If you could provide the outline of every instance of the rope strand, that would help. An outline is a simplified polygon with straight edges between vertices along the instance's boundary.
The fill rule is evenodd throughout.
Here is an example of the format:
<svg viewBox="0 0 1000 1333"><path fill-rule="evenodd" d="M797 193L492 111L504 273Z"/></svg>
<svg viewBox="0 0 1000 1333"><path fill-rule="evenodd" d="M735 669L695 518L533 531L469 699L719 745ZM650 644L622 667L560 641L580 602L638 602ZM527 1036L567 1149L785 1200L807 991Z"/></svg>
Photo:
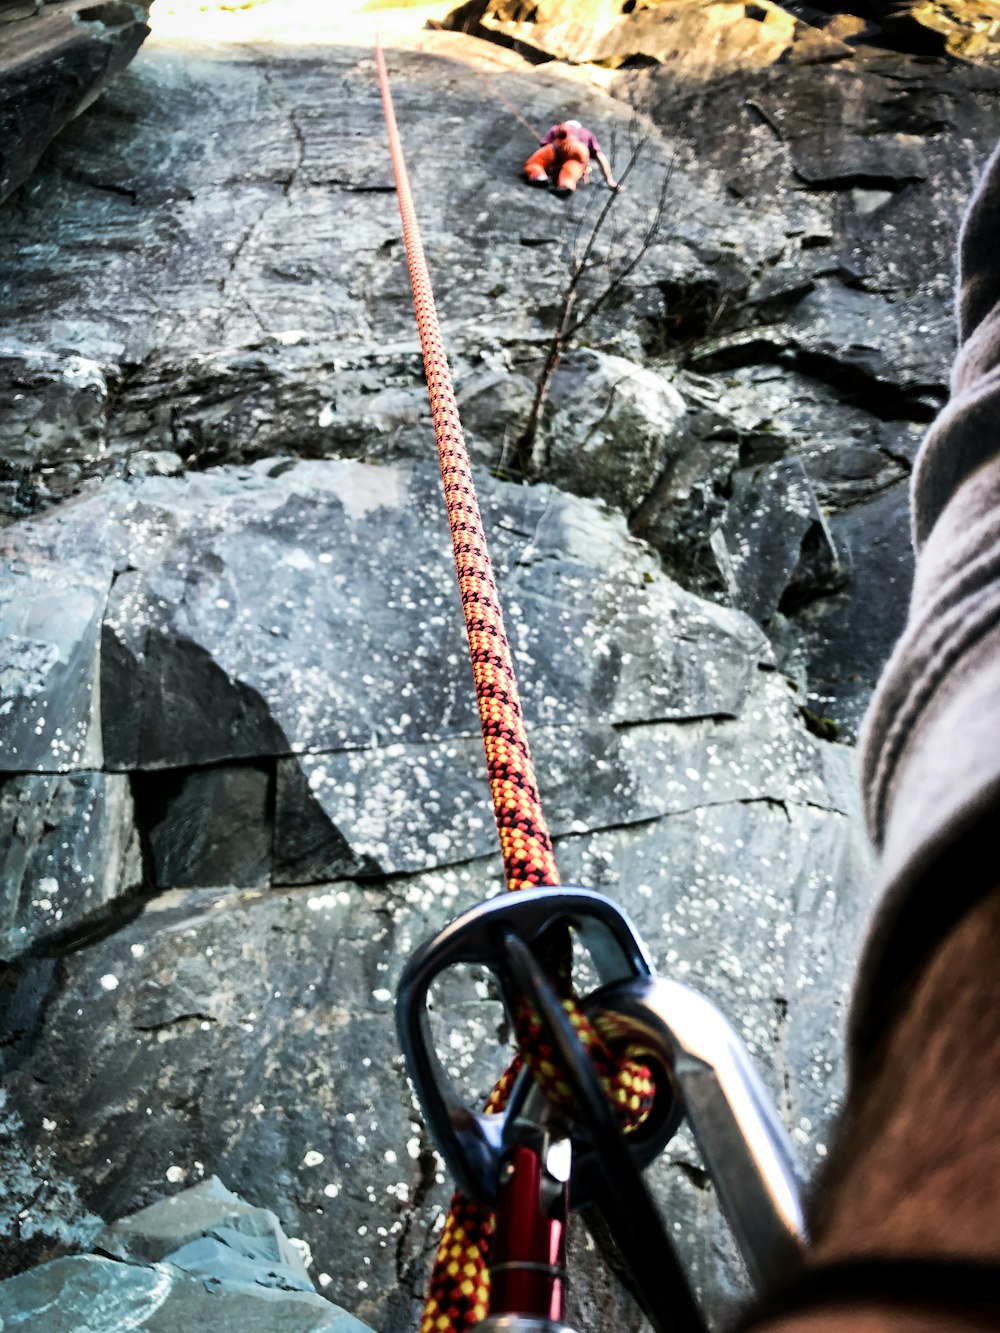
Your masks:
<svg viewBox="0 0 1000 1333"><path fill-rule="evenodd" d="M508 890L558 885L560 881L536 783L510 651L477 500L402 151L383 53L378 45L376 57L405 244L474 677L493 804ZM456 1191L443 1229L429 1285L419 1333L461 1333L478 1325L488 1314L490 1284L487 1257L495 1220L489 1211ZM648 1068L626 1051L618 1058L570 997L568 938L554 943L549 962L566 994L565 1007L627 1129L640 1123L651 1106L654 1090ZM524 1062L552 1100L565 1102L567 1090L530 1014L516 1015L520 1051L491 1092L485 1110L501 1112Z"/></svg>
<svg viewBox="0 0 1000 1333"><path fill-rule="evenodd" d="M559 884L559 877L538 791L512 661L457 406L409 184L381 46L375 49L403 232L461 596L473 668L488 773L508 890Z"/></svg>

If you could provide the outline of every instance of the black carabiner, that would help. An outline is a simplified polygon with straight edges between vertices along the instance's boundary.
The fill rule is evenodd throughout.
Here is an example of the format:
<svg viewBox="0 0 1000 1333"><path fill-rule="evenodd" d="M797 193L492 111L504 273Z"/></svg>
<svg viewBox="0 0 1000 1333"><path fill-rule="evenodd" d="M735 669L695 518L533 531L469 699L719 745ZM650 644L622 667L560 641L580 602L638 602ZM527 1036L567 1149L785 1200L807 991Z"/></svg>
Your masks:
<svg viewBox="0 0 1000 1333"><path fill-rule="evenodd" d="M462 1191L485 1206L495 1206L507 1124L518 1115L534 1082L526 1070L519 1079L505 1113L485 1114L467 1105L457 1092L434 1050L427 1007L429 987L444 970L460 964L483 964L494 974L511 1021L520 990L512 972L505 941L513 936L529 950L539 947L554 928L569 926L588 949L601 984L653 976L649 955L627 916L612 901L597 893L576 887L523 890L488 901L462 915L415 952L403 970L397 993L397 1026L409 1076L421 1103L429 1132ZM640 1170L657 1156L676 1130L681 1110L670 1098L662 1098L642 1127L630 1136L629 1151ZM575 1146L570 1206L577 1209L590 1201L601 1174L597 1148L586 1140Z"/></svg>
<svg viewBox="0 0 1000 1333"><path fill-rule="evenodd" d="M703 1333L705 1326L641 1172L670 1140L682 1118L687 1118L754 1282L761 1285L797 1262L806 1239L798 1170L789 1138L740 1038L712 1002L681 984L654 976L645 948L624 912L600 894L576 888L523 891L477 906L419 949L405 968L398 991L397 1022L410 1077L422 1103L430 1132L463 1192L489 1208L495 1206L501 1162L525 1128L554 1126L571 1141L573 1166L569 1197L572 1209L594 1202L603 1214L634 1282L637 1296L654 1327L674 1333ZM460 1101L432 1046L427 1005L429 986L444 969L459 963L484 964L495 974L511 1022L518 1006L528 1005L556 1059L573 1109L554 1111L528 1070L521 1073L503 1114L481 1114ZM578 1001L585 1015L611 1017L624 1039L638 1046L655 1071L656 1093L650 1115L626 1137L620 1131L599 1078L540 957L552 930L572 926L590 951L601 986Z"/></svg>
<svg viewBox="0 0 1000 1333"><path fill-rule="evenodd" d="M630 1275L636 1298L658 1333L705 1333L706 1327L656 1205L649 1193L643 1174L615 1118L600 1079L547 976L529 949L512 933L504 938L505 959L522 997L539 1020L546 1041L558 1051L560 1075L569 1086L574 1115L574 1131L583 1129L599 1169L588 1182L592 1199L605 1220Z"/></svg>

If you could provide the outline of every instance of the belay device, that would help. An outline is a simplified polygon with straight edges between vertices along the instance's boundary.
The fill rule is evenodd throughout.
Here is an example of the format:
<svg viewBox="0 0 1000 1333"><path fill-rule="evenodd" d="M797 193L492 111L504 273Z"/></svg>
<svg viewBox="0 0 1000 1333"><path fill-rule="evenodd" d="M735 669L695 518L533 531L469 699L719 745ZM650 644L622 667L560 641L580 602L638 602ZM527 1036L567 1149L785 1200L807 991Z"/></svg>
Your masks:
<svg viewBox="0 0 1000 1333"><path fill-rule="evenodd" d="M794 1261L805 1240L798 1180L789 1140L738 1036L713 1004L686 986L655 976L646 948L623 911L601 894L561 885L537 790L518 692L399 139L382 49L376 53L402 222L476 688L493 803L509 894L472 909L419 949L402 972L396 1017L408 1069L435 1143L459 1184L440 1242L420 1333L451 1333L476 1327L496 1333L571 1333L564 1321L567 1280L565 1250L568 1213L589 1203L601 1211L647 1316L658 1330L690 1333L705 1326L642 1174L685 1119L691 1128L753 1280L767 1280ZM428 1011L429 988L446 969L463 964L484 965L496 980L520 1051L480 1111L464 1104L433 1050ZM572 938L586 950L601 985L582 999L572 992Z"/></svg>
<svg viewBox="0 0 1000 1333"><path fill-rule="evenodd" d="M562 1250L566 1210L594 1203L600 1208L632 1277L639 1300L657 1330L692 1330L705 1328L640 1173L687 1119L754 1282L775 1277L794 1261L805 1239L798 1178L788 1137L740 1039L714 1004L687 986L655 976L644 945L625 914L608 898L581 888L531 890L482 903L418 949L405 967L398 990L397 1024L409 1074L433 1139L463 1192L498 1213L490 1270L492 1275L491 1312L480 1328L526 1333L561 1333L566 1280ZM571 1112L553 1109L528 1068L521 1073L503 1113L481 1113L463 1104L433 1049L427 1006L429 988L444 970L460 964L483 964L493 973L513 1026L525 1004L535 1015L570 1090ZM622 1041L642 1048L656 1069L657 1092L651 1113L631 1135L623 1136L588 1057L535 951L552 930L567 927L576 932L603 984L578 1003ZM512 1181L519 1164L530 1182L530 1193L516 1191Z"/></svg>

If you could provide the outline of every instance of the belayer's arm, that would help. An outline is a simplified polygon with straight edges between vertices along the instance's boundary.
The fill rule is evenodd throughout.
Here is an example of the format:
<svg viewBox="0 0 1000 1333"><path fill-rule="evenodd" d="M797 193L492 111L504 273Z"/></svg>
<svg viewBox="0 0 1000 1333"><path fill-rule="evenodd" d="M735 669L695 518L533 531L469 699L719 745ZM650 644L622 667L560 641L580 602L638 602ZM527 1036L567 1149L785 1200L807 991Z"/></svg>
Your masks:
<svg viewBox="0 0 1000 1333"><path fill-rule="evenodd" d="M810 1213L813 1243L804 1267L751 1316L746 1327L793 1333L906 1333L1000 1327L1000 781L1000 149L988 164L961 231L958 305L960 348L953 368L951 400L932 426L916 460L912 496L917 568L907 627L880 681L863 737L863 784L869 826L880 853L881 903L864 953L852 1012L849 1090L844 1114Z"/></svg>

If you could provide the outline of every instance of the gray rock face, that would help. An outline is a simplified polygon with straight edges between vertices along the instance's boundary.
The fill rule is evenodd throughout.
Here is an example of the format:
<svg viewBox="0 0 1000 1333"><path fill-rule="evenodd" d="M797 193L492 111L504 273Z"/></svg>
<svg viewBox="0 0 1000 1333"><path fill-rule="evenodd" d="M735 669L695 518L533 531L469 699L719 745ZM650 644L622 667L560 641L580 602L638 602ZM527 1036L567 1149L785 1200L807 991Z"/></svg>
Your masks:
<svg viewBox="0 0 1000 1333"><path fill-rule="evenodd" d="M915 436L943 397L950 354L951 236L976 165L993 139L996 76L983 66L937 63L867 46L862 25L832 60L805 57L806 25L765 5L766 20L744 15L721 44L703 44L697 78L682 62L606 75L609 91L641 107L650 134L626 194L618 198L579 293L582 308L630 258L648 223L662 173L672 171L666 221L645 256L568 351L542 421L548 481L621 507L682 583L718 599L728 594L707 541L723 517L734 471L796 451L826 456L806 473L830 517L905 475ZM397 459L427 451L427 416L371 69L347 47L325 46L322 67L293 47L257 63L236 46L224 62L160 41L88 113L88 134L74 127L53 146L45 171L0 221L9 267L0 277L11 342L1 370L11 429L0 434L0 497L10 516L50 503L90 479L292 455ZM393 67L411 167L473 454L483 466L506 468L531 401L539 366L567 281L588 194L567 205L518 188L519 163L531 142L498 98L483 98L477 59L542 126L565 115L565 83L492 45L430 32ZM622 169L630 115L622 103L573 87L574 111L598 129ZM452 165L471 139L486 145L470 209ZM732 415L734 378L754 405L766 453ZM446 96L455 116L444 129L424 113L428 87ZM847 697L837 720L849 738L866 686ZM827 473L863 453L850 485L827 486ZM736 31L758 34L761 59L743 63ZM814 638L797 607L789 621L803 654ZM438 85L440 50L464 76ZM846 598L861 636L866 612L848 586ZM330 102L326 71L346 90L343 105ZM41 248L34 241L51 215L60 225ZM157 125L175 125L166 153ZM99 237L91 248L75 243L91 227ZM806 682L816 709L826 687ZM841 595L828 580L816 600ZM765 412L780 396L784 420ZM639 13L617 17L634 33ZM662 7L642 11L647 28Z"/></svg>
<svg viewBox="0 0 1000 1333"><path fill-rule="evenodd" d="M687 408L678 390L663 376L647 370L624 358L585 350L564 358L555 372L549 394L543 436L547 469L575 494L598 496L629 514L636 509L648 493L651 478L658 477L677 454L686 426Z"/></svg>
<svg viewBox="0 0 1000 1333"><path fill-rule="evenodd" d="M428 932L480 896L497 874L493 857L367 888L343 880L326 888L230 895L195 890L169 895L109 939L74 957L31 1058L8 1084L26 1120L42 1104L55 1127L45 1136L71 1180L85 1180L92 1204L111 1217L162 1193L165 1168L186 1181L210 1164L251 1200L262 1199L310 1245L331 1296L380 1330L411 1328L434 1229L450 1191L416 1117L395 1047L390 1002L401 962ZM837 1090L824 1067L836 1060L845 990L842 961L853 953L861 919L867 862L848 813L851 785L846 751L806 738L799 759L785 747L800 728L767 709L767 690L747 711L745 727L769 726L773 749L765 790L756 786L757 773L717 743L708 724L685 745L686 729L670 728L691 769L675 768L681 789L667 795L673 812L626 826L562 836L557 848L564 878L614 891L650 941L658 966L707 989L737 1021L783 1105L809 1162L816 1162ZM456 993L447 1058L471 1087L484 1089L504 1052L491 1046L500 1015L473 990ZM697 1276L717 1314L736 1279L725 1263L725 1231L702 1200L693 1242ZM688 1219L692 1148L680 1140L657 1167L655 1182L672 1216ZM600 1304L581 1326L607 1327L608 1307ZM81 1044L77 1026L86 1020L95 1039Z"/></svg>
<svg viewBox="0 0 1000 1333"><path fill-rule="evenodd" d="M329 1327L330 1309L307 1290L262 1209L312 1248L320 1291L383 1333L412 1328L449 1187L413 1105L392 1031L392 988L414 945L501 884L371 53L310 9L308 46L266 29L268 5L214 16L254 43L151 41L0 211L0 503L6 523L0 586L0 825L5 849L1 1253L27 1301L91 1285L149 1327ZM662 6L635 7L626 40L669 64L620 64L621 42L586 77L456 33L426 31L389 50L398 114L531 726L533 753L563 877L614 895L637 921L661 969L706 989L749 1041L810 1169L822 1158L841 1088L842 1013L868 905L869 853L859 825L850 750L809 734L804 708L849 738L903 614L909 574L905 484L919 436L947 386L953 225L995 131L998 81L987 67L873 49L860 17L810 25L767 3L741 10L698 2L676 10L670 35L649 26ZM634 113L647 142L591 251L575 309L615 288L564 349L538 423L544 476L529 487L509 472L580 250L606 197L595 184L568 201L521 188L520 165L532 145L493 87L542 128L572 112L596 130L621 172ZM682 1134L655 1167L654 1185L716 1325L744 1290L741 1272L693 1147ZM481 1092L504 1060L502 1022L482 981L443 987L439 1012L448 1066ZM250 1202L203 1226L187 1219L150 1248L155 1211L122 1261L90 1257L104 1224L217 1173ZM583 1332L643 1328L641 1317L577 1238L571 1323ZM227 1318L203 1278L222 1259L238 1284L261 1259L280 1284L231 1291ZM669 170L663 226L638 250Z"/></svg>
<svg viewBox="0 0 1000 1333"><path fill-rule="evenodd" d="M57 565L44 561L13 557L6 564L0 601L0 632L5 642L4 665L0 678L5 741L1 771L59 772L102 765L98 691L100 627L111 576L111 566L99 564Z"/></svg>
<svg viewBox="0 0 1000 1333"><path fill-rule="evenodd" d="M474 699L466 686L463 637L437 469L432 464L395 468L332 460L277 463L112 488L16 533L23 560L125 565L108 601L101 666L101 696L106 764L121 769L176 767L267 755L357 749L372 745L479 734ZM555 491L493 482L480 477L481 503L493 531L493 558L508 609L515 653L533 668L521 692L531 725L579 725L599 713L610 723L736 713L748 691L755 655L767 655L765 639L729 610L694 598L660 575L650 554L628 539L620 516ZM35 688L32 719L57 711L41 680Z"/></svg>
<svg viewBox="0 0 1000 1333"><path fill-rule="evenodd" d="M854 599L842 594L804 609L801 618L804 644L809 655L813 697L824 716L836 718L853 731L861 722L865 696L870 692L905 622L912 579L909 500L906 486L896 485L868 505L862 515L848 511L832 520L833 539L845 550L864 553L863 560L856 559L853 579ZM864 588L871 589L866 599Z"/></svg>
<svg viewBox="0 0 1000 1333"><path fill-rule="evenodd" d="M0 1315L6 1327L44 1327L54 1333L72 1333L83 1326L90 1330L132 1328L167 1331L223 1326L271 1333L328 1330L332 1333L366 1333L367 1326L316 1294L298 1252L285 1236L273 1214L246 1204L213 1178L108 1227L98 1240L104 1254L59 1259L0 1284Z"/></svg>
<svg viewBox="0 0 1000 1333"><path fill-rule="evenodd" d="M10 530L20 560L121 570L107 595L100 707L107 753L132 772L134 808L123 808L121 828L137 828L155 884L174 891L152 901L138 918L52 965L22 959L5 1021L23 1029L8 1083L23 1153L38 1135L87 1206L113 1217L157 1198L164 1186L216 1169L303 1234L335 1299L381 1329L409 1327L448 1187L417 1122L396 1052L390 1001L400 962L427 931L493 886L497 870L475 719L454 678L463 671L459 630L440 610L454 597L434 466L283 461L175 478L136 477ZM536 763L565 878L614 890L641 924L663 968L710 984L764 1057L780 1032L779 1084L806 1123L827 1124L837 1085L800 1083L806 1053L832 1063L836 1040L828 1015L843 1004L844 975L809 969L817 1010L787 1017L801 947L827 897L839 899L835 953L848 953L860 929L864 866L847 753L813 739L801 725L795 693L771 665L766 638L745 616L688 594L663 576L651 551L627 536L624 519L595 501L483 479L480 484L516 652L525 668ZM499 1018L477 999L463 1001L453 1047L458 1065L481 1087L502 1051L487 1052ZM688 1216L692 1149L679 1143L656 1185L667 1207ZM721 1309L737 1278L699 1239L692 1262L711 1308ZM755 941L718 934L715 914L737 917L737 903L754 902ZM199 1271L219 1256L184 1232L168 1238ZM117 1284L101 1299L152 1302L143 1277L123 1295ZM584 1329L605 1324L607 1300L580 1314ZM185 1279L171 1278L170 1301L195 1299ZM72 780L123 782L124 775L80 771ZM714 1216L703 1224L725 1250L723 1224ZM144 1249L134 1256L166 1263L165 1251ZM212 884L250 885L242 894L220 893ZM85 1225L79 1205L60 1224ZM11 1217L29 1203L14 1189ZM73 1291L78 1270L57 1280Z"/></svg>
<svg viewBox="0 0 1000 1333"><path fill-rule="evenodd" d="M102 1225L102 1219L87 1208L65 1174L61 1171L46 1140L48 1120L29 1128L12 1108L6 1089L0 1092L0 1157L5 1179L5 1198L21 1202L4 1212L3 1225L6 1237L0 1274L5 1277L60 1254L89 1250ZM16 987L12 998L9 976L3 976L5 1055L20 1054L30 1047L36 1032L27 1033L18 1027ZM37 980L44 992L52 982L53 968L49 966Z"/></svg>
<svg viewBox="0 0 1000 1333"><path fill-rule="evenodd" d="M76 700L78 729L90 734L102 719L106 765L135 773L134 792L154 883L159 887L301 883L342 875L409 872L491 851L496 836L485 802L481 739L466 670L437 470L432 464L393 468L334 460L258 465L175 479L150 477L114 486L11 533L20 569L120 568L104 608L99 697L91 684ZM599 725L588 744L631 789L614 727L740 715L769 650L762 635L734 612L693 597L663 577L649 553L628 538L620 515L545 487L525 489L482 476L480 487L516 654L531 670L522 692L526 714L541 741L539 764L559 782L561 738ZM37 725L60 714L62 681L40 679L31 697ZM60 607L44 604L32 612L38 634L62 632ZM80 784L123 782L121 777L92 773L84 752L77 755ZM53 868L36 857L32 893L44 900ZM92 655L101 631L99 611L88 619ZM70 837L70 825L59 817L57 839ZM127 813L119 837L132 833Z"/></svg>
<svg viewBox="0 0 1000 1333"><path fill-rule="evenodd" d="M0 373L6 392L0 408L0 463L4 472L0 484L4 512L17 517L70 488L83 474L100 468L107 437L107 408L117 368L68 352L62 356L45 350L8 345L0 349Z"/></svg>
<svg viewBox="0 0 1000 1333"><path fill-rule="evenodd" d="M272 764L247 764L195 769L157 781L138 779L136 785L141 820L147 831L153 881L157 887L187 887L225 882L240 887L263 886L270 882L272 847L274 836L274 777Z"/></svg>
<svg viewBox="0 0 1000 1333"><path fill-rule="evenodd" d="M710 541L734 603L762 624L769 621L784 597L797 595L811 598L819 591L845 583L848 576L804 468L797 459L785 459L752 473L733 473L733 495L722 524L711 533Z"/></svg>
<svg viewBox="0 0 1000 1333"><path fill-rule="evenodd" d="M36 3L4 7L0 15L0 140L5 145L0 167L0 202L27 179L51 139L98 96L105 83L127 65L148 33L149 4L114 1L89 5L76 0L42 0Z"/></svg>
<svg viewBox="0 0 1000 1333"><path fill-rule="evenodd" d="M28 774L12 776L0 783L0 844L3 848L3 891L0 900L0 956L10 958L38 940L70 932L107 905L136 891L142 883L141 858L128 779L122 775L78 771L68 775Z"/></svg>

